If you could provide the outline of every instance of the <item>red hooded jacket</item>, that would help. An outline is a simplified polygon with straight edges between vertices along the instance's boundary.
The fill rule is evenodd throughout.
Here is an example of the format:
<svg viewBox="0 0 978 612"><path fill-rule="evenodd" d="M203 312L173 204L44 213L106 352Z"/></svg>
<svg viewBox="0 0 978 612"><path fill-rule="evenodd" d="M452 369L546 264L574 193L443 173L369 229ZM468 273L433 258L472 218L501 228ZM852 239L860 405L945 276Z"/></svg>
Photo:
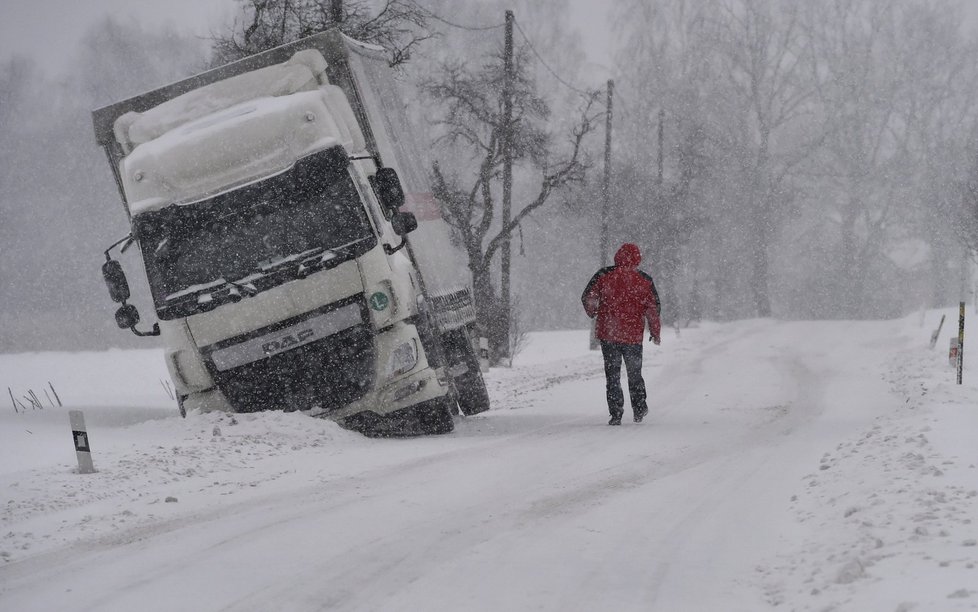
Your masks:
<svg viewBox="0 0 978 612"><path fill-rule="evenodd" d="M590 318L597 316L596 335L599 340L623 344L641 344L643 340L644 324L648 323L651 336L660 338L660 302L652 277L636 268L642 260L639 248L635 244L626 243L619 249L614 258L615 266L601 269L590 280L582 295L582 305Z"/></svg>

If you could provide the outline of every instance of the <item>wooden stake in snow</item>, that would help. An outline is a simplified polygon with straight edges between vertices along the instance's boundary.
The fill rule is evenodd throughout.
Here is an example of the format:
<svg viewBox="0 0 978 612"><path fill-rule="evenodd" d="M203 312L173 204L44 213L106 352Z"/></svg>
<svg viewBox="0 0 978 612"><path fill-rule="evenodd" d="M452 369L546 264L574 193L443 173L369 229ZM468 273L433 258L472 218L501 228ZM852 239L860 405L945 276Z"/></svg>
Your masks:
<svg viewBox="0 0 978 612"><path fill-rule="evenodd" d="M80 474L87 474L95 472L91 455L88 435L84 420L83 412L79 410L70 410L69 417L79 467L78 470Z"/></svg>
<svg viewBox="0 0 978 612"><path fill-rule="evenodd" d="M935 347L945 320L945 315L942 315L938 328L932 333L930 343L930 348L932 349Z"/></svg>

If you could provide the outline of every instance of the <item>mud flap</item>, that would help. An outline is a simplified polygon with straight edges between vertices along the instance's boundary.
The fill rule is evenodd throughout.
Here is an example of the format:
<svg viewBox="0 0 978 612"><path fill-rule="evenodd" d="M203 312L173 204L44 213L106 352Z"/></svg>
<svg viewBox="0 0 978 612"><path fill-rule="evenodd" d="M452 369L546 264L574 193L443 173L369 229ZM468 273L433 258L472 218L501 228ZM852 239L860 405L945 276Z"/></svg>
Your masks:
<svg viewBox="0 0 978 612"><path fill-rule="evenodd" d="M478 414L490 410L490 401L487 389L483 378L478 356L474 347L465 333L459 333L454 340L453 350L461 370L456 376L453 372L453 385L455 389L455 398L461 411L467 416Z"/></svg>

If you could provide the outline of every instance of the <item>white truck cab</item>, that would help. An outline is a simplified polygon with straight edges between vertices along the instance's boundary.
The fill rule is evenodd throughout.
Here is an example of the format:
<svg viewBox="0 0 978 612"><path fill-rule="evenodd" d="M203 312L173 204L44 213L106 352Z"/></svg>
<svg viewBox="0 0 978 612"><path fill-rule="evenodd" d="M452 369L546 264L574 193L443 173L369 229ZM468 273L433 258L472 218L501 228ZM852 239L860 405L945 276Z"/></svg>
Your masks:
<svg viewBox="0 0 978 612"><path fill-rule="evenodd" d="M160 335L183 415L189 410L297 410L334 419L372 435L444 433L453 429L452 413L474 414L489 409L488 399L473 345L475 314L463 261L431 200L417 140L412 136L383 54L333 31L307 38L93 112L96 134L110 161L131 223L131 234L108 250L103 269L112 299L122 304L116 315L118 325L140 335ZM139 314L129 300L128 282L110 250L122 243L137 244L158 321L150 332L138 331Z"/></svg>

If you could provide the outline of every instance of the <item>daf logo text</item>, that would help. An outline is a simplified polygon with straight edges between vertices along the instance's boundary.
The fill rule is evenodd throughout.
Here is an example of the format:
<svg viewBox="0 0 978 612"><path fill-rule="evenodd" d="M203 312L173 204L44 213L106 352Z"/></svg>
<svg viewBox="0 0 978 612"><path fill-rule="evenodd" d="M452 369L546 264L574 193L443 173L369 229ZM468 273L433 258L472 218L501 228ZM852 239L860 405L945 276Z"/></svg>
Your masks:
<svg viewBox="0 0 978 612"><path fill-rule="evenodd" d="M275 340L272 340L263 344L262 349L266 355L273 355L300 345L307 342L315 336L314 330L310 329L306 329L294 333L283 336Z"/></svg>

